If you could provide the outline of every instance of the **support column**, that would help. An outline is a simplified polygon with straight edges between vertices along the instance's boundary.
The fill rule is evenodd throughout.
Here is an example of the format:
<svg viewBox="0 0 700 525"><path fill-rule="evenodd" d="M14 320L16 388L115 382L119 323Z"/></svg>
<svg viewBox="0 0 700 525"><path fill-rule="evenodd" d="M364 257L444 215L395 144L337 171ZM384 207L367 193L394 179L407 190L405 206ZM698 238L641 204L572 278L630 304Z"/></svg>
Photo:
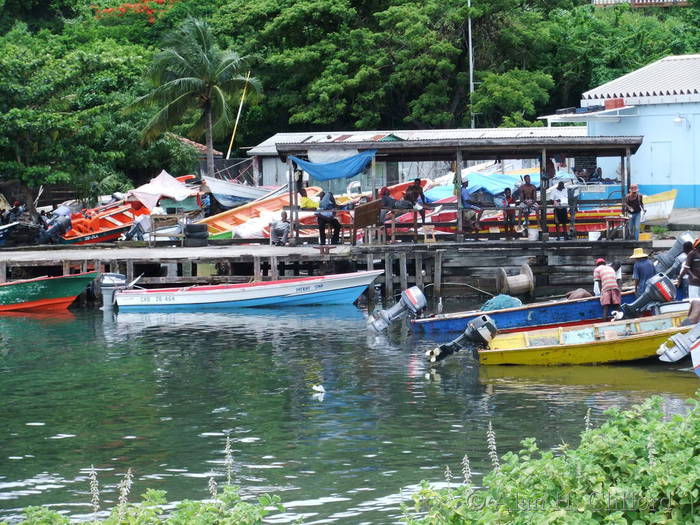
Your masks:
<svg viewBox="0 0 700 525"><path fill-rule="evenodd" d="M392 254L388 252L384 254L385 264L385 297L388 299L393 297L393 259Z"/></svg>
<svg viewBox="0 0 700 525"><path fill-rule="evenodd" d="M278 258L275 256L271 256L269 261L270 267L270 275L272 280L278 280L279 278Z"/></svg>
<svg viewBox="0 0 700 525"><path fill-rule="evenodd" d="M399 263L400 285L401 291L405 290L408 286L407 265L407 255L404 251L399 254Z"/></svg>
<svg viewBox="0 0 700 525"><path fill-rule="evenodd" d="M462 153L459 149L456 154L455 171L454 181L459 180L460 185L457 189L457 240L460 242L464 240L463 229L463 205L461 196L461 184L462 180L461 176L462 168Z"/></svg>
<svg viewBox="0 0 700 525"><path fill-rule="evenodd" d="M416 286L419 286L422 290L423 286L423 276L422 269L423 271L422 257L422 253L415 253L415 266Z"/></svg>
<svg viewBox="0 0 700 525"><path fill-rule="evenodd" d="M294 204L296 191L294 181L294 173L292 161L288 156L287 158L288 184L289 217L290 223L290 228L293 236L298 236L295 218L295 212L296 212Z"/></svg>
<svg viewBox="0 0 700 525"><path fill-rule="evenodd" d="M7 281L7 262L5 261L1 261L0 264L0 283L8 282Z"/></svg>
<svg viewBox="0 0 700 525"><path fill-rule="evenodd" d="M544 234L547 233L547 209L546 205L547 201L546 194L546 165L547 151L543 148L541 153L540 194L540 223L541 239L544 240L549 236Z"/></svg>
<svg viewBox="0 0 700 525"><path fill-rule="evenodd" d="M434 276L433 285L434 283L435 296L437 297L441 294L442 290L441 288L442 284L441 280L442 278L442 262L443 250L436 250L435 254L434 265Z"/></svg>
<svg viewBox="0 0 700 525"><path fill-rule="evenodd" d="M370 175L371 183L371 200L375 200L377 198L376 191L376 156L373 156L371 160L371 177Z"/></svg>

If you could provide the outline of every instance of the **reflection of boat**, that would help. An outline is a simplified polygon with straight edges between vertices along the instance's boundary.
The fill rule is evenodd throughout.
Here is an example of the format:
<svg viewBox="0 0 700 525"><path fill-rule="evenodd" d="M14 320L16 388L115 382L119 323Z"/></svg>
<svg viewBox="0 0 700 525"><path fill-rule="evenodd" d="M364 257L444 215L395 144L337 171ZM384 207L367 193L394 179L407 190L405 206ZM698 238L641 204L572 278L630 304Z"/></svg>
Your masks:
<svg viewBox="0 0 700 525"><path fill-rule="evenodd" d="M627 366L621 369L621 366L602 365L593 367L516 366L503 367L479 367L479 379L482 384L522 391L532 391L533 387L541 385L546 392L556 392L562 389L550 387L580 387L592 390L604 390L635 391L659 393L693 394L697 388L697 381L693 375L666 367L654 365L642 367L634 366Z"/></svg>
<svg viewBox="0 0 700 525"><path fill-rule="evenodd" d="M485 312L477 310L436 315L435 317L411 320L412 326L415 330L429 333L452 332L460 332L464 330L469 322L485 313L494 321L500 334L516 331L536 330L548 327L590 324L602 321L603 312L599 296L580 299L547 301L528 304L517 307L489 311ZM623 303L631 303L635 298L634 292L630 291L623 294Z"/></svg>
<svg viewBox="0 0 700 525"><path fill-rule="evenodd" d="M518 364L529 365L563 365L586 364L626 361L656 357L656 350L670 335L687 330L691 327L679 325L687 316L687 312L678 312L649 317L596 324L583 327L554 328L525 332L497 335L489 344L488 349L478 350L478 357L481 364L486 365Z"/></svg>
<svg viewBox="0 0 700 525"><path fill-rule="evenodd" d="M306 277L283 280L240 284L230 284L157 289L133 289L116 292L116 302L120 309L126 311L177 310L188 310L272 306L288 306L326 304L349 304L355 301L367 287L383 270L358 272L314 277Z"/></svg>
<svg viewBox="0 0 700 525"><path fill-rule="evenodd" d="M211 177L203 176L202 179L204 181L216 200L223 206L227 208L231 208L241 204L259 199L270 193L272 189L267 187L253 186Z"/></svg>
<svg viewBox="0 0 700 525"><path fill-rule="evenodd" d="M0 312L11 311L29 311L38 312L42 311L49 312L66 309L75 299L97 276L97 271L84 273L54 277L43 277L9 282L0 284Z"/></svg>

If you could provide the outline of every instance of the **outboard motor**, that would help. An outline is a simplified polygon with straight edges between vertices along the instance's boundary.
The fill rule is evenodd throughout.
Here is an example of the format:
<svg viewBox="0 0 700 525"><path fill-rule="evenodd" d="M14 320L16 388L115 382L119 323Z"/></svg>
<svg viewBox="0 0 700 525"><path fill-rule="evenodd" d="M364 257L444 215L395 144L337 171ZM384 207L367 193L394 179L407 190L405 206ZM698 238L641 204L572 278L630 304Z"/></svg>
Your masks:
<svg viewBox="0 0 700 525"><path fill-rule="evenodd" d="M694 238L690 232L685 232L677 237L672 247L667 251L655 256L656 259L654 263L655 270L660 273L666 273L672 266L676 257L682 253L683 249L683 244L688 241L693 242Z"/></svg>
<svg viewBox="0 0 700 525"><path fill-rule="evenodd" d="M467 347L475 350L479 348L487 347L497 333L497 328L493 320L488 315L483 314L469 322L466 328L462 334L451 342L442 345L426 352L426 358L432 363L438 362L455 353Z"/></svg>
<svg viewBox="0 0 700 525"><path fill-rule="evenodd" d="M103 273L99 281L100 290L102 295L103 303L102 310L111 310L115 300L115 291L126 289L127 285L125 275L116 273Z"/></svg>
<svg viewBox="0 0 700 525"><path fill-rule="evenodd" d="M400 300L392 307L373 314L368 320L368 327L378 332L385 330L392 323L408 314L416 316L427 307L427 300L419 287L414 286L402 292Z"/></svg>
<svg viewBox="0 0 700 525"><path fill-rule="evenodd" d="M668 340L661 344L657 350L657 354L662 362L676 362L688 355L700 342L700 324L696 324L690 331L684 334L680 333L672 335Z"/></svg>
<svg viewBox="0 0 700 525"><path fill-rule="evenodd" d="M658 273L650 278L643 293L632 303L620 305L623 314L623 318L634 318L639 316L651 306L655 303L665 303L673 301L676 295L676 289L671 279L663 273Z"/></svg>

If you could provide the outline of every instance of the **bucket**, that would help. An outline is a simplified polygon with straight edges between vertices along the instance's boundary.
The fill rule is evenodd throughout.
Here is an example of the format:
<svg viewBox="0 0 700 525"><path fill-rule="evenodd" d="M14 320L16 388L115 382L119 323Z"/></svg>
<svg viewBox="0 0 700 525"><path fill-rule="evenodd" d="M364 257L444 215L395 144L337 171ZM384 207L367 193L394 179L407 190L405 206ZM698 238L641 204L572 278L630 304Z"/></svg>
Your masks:
<svg viewBox="0 0 700 525"><path fill-rule="evenodd" d="M528 240L533 241L537 241L539 238L539 229L535 228L531 228L533 229L528 229Z"/></svg>
<svg viewBox="0 0 700 525"><path fill-rule="evenodd" d="M588 240L591 241L597 241L599 240L601 236L601 232L588 232Z"/></svg>

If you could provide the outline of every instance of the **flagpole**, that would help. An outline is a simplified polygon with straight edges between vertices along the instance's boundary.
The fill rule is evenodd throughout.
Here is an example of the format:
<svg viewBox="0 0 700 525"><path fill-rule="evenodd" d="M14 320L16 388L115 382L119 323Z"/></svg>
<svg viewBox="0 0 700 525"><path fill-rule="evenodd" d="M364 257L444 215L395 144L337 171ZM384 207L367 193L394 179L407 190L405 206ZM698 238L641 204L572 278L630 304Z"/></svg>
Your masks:
<svg viewBox="0 0 700 525"><path fill-rule="evenodd" d="M244 88L241 98L235 123L227 153L226 160L229 159L237 129L242 110L243 105L246 94L248 82L250 77L250 71L248 71L246 77L245 81Z"/></svg>

